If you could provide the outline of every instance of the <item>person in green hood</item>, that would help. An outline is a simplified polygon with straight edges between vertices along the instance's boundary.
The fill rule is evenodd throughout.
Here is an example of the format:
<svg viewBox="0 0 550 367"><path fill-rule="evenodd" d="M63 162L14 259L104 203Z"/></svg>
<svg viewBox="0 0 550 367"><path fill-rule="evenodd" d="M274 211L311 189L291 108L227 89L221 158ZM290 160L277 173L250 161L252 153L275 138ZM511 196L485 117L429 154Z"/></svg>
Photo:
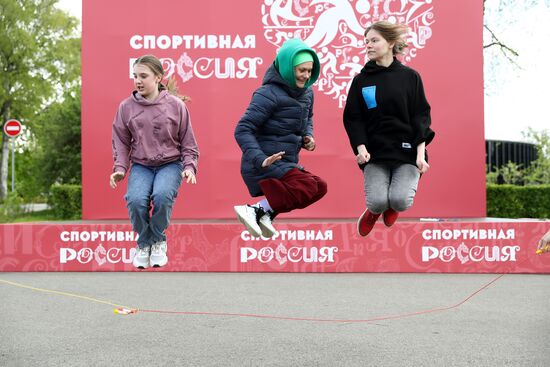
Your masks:
<svg viewBox="0 0 550 367"><path fill-rule="evenodd" d="M314 84L319 77L320 69L320 63L315 52L299 39L290 39L284 43L278 53L274 62L274 67L278 70L281 77L287 82L289 86L301 88L307 88ZM296 66L302 66L299 68Z"/></svg>
<svg viewBox="0 0 550 367"><path fill-rule="evenodd" d="M324 196L327 191L327 185L325 181L305 170L299 163L299 154L302 148L312 152L316 146L313 131L313 108L314 96L311 87L319 77L320 63L315 51L298 39L290 39L283 43L273 63L266 72L261 86L253 94L251 102L235 129L235 138L243 153L241 161L241 175L252 197L263 197L254 205L235 205L234 209L238 219L254 237L262 236L270 238L278 234L272 223L276 215L309 206Z"/></svg>

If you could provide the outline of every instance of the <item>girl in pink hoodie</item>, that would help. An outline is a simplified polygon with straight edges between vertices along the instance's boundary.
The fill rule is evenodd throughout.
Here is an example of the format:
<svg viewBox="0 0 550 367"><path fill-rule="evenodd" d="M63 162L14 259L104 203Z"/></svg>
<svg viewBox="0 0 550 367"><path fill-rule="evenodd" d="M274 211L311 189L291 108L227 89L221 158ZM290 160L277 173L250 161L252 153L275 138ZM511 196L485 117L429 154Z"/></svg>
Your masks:
<svg viewBox="0 0 550 367"><path fill-rule="evenodd" d="M136 268L161 267L168 262L165 230L169 224L173 205L183 178L188 183L195 184L199 152L192 128L188 111L184 102L188 98L178 96L173 80L163 85L164 71L160 60L151 55L145 55L135 61L133 67L135 89L130 97L121 102L113 122L112 143L114 164L113 172L110 176L110 186L114 189L129 171L127 194L125 196L130 220L134 230L138 233L137 251L132 263ZM153 210L150 216L151 205Z"/></svg>

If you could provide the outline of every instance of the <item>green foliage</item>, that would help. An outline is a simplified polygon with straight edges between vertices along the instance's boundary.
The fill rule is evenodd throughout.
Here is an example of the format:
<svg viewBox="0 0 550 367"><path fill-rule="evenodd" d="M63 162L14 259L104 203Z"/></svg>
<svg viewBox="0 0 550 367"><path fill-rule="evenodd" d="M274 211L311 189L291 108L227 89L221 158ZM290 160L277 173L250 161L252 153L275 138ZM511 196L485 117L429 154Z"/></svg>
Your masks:
<svg viewBox="0 0 550 367"><path fill-rule="evenodd" d="M21 150L17 149L15 159L15 188L20 195L25 199L27 203L32 202L44 202L43 193L47 191L40 188L38 181L38 176L35 169L34 147L29 149ZM10 165L8 175L8 185L11 186L12 175L11 162L11 156L10 158Z"/></svg>
<svg viewBox="0 0 550 367"><path fill-rule="evenodd" d="M9 192L3 202L0 206L0 222L4 223L7 222L11 222L17 217L22 215L25 211L23 204L24 204L24 200L20 194L16 191L12 191L14 192Z"/></svg>
<svg viewBox="0 0 550 367"><path fill-rule="evenodd" d="M546 130L540 131L536 131L529 129L527 133L523 133L525 137L535 142L537 153L537 158L526 171L524 177L525 183L528 185L533 185L550 184L550 133Z"/></svg>
<svg viewBox="0 0 550 367"><path fill-rule="evenodd" d="M35 212L29 212L21 214L11 219L10 222L14 223L35 222L53 221L59 219L54 216L52 209L48 209Z"/></svg>
<svg viewBox="0 0 550 367"><path fill-rule="evenodd" d="M498 169L494 172L488 173L486 178L488 183L497 184L499 179L505 184L520 185L524 185L525 170L521 169L521 165L518 165L513 162L509 161L506 165L504 165Z"/></svg>
<svg viewBox="0 0 550 367"><path fill-rule="evenodd" d="M52 104L39 116L37 116L33 131L37 142L33 154L32 171L35 175L35 184L42 192L46 192L53 183L66 184L81 184L81 109L80 86L65 93L63 101ZM32 183L34 178L29 177L27 182Z"/></svg>
<svg viewBox="0 0 550 367"><path fill-rule="evenodd" d="M9 118L16 118L31 127L36 116L40 115L45 106L60 98L64 91L78 86L80 78L80 38L76 35L78 20L55 7L57 0L0 0L0 72L0 116L2 123ZM5 194L8 159L7 139L1 133L2 137L2 145L0 165L0 198Z"/></svg>
<svg viewBox="0 0 550 367"><path fill-rule="evenodd" d="M28 212L21 214L9 221L15 223L29 222L33 222L54 221L59 219L55 217L51 209L44 210L35 212Z"/></svg>
<svg viewBox="0 0 550 367"><path fill-rule="evenodd" d="M488 172L486 174L486 184L489 185L494 185L498 184L498 178L499 174L498 169L497 170Z"/></svg>
<svg viewBox="0 0 550 367"><path fill-rule="evenodd" d="M76 86L65 92L64 97L61 101L53 103L49 106L29 124L26 128L32 132L26 147L17 151L16 158L15 186L18 191L27 201L42 201L47 194L51 185L55 183L64 184L81 184L81 118L80 87ZM8 174L8 183L11 182L11 165Z"/></svg>
<svg viewBox="0 0 550 367"><path fill-rule="evenodd" d="M80 185L64 185L54 184L50 189L50 194L48 198L48 203L52 209L54 216L59 219L81 219L81 211L82 199L81 197L82 189Z"/></svg>
<svg viewBox="0 0 550 367"><path fill-rule="evenodd" d="M514 185L546 185L550 184L550 135L547 130L537 131L530 129L522 135L533 142L537 151L537 159L532 162L529 167L525 168L512 162L509 162L493 172L488 172L486 178L487 184L495 184L500 183Z"/></svg>
<svg viewBox="0 0 550 367"><path fill-rule="evenodd" d="M523 183L523 176L521 168L521 165L518 165L513 162L509 162L504 166L502 167L501 172L502 175L505 182L513 184L520 185Z"/></svg>
<svg viewBox="0 0 550 367"><path fill-rule="evenodd" d="M80 43L79 38L75 36L78 20L55 7L57 0L0 0L0 35L0 70L0 105L11 101L12 114L21 118L33 115L41 106L45 102L55 94L55 89L59 83L62 88L66 88L75 83L80 73Z"/></svg>
<svg viewBox="0 0 550 367"><path fill-rule="evenodd" d="M489 184L487 187L487 214L489 217L512 218L550 218L550 185L526 186L504 185L497 185Z"/></svg>

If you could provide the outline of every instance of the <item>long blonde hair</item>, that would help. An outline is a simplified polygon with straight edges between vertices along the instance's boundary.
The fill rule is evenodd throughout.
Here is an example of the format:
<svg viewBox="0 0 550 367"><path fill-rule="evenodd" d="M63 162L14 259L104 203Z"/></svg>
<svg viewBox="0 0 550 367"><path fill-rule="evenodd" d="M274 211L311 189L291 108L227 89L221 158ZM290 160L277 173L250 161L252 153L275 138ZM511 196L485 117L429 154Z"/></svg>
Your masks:
<svg viewBox="0 0 550 367"><path fill-rule="evenodd" d="M143 65L148 67L154 74L162 79L164 78L164 70L161 62L158 58L153 55L145 55L140 57L134 62L133 66L138 65ZM159 91L166 90L170 93L179 98L183 101L190 101L190 97L183 95L179 95L178 92L177 82L172 75L167 81L165 85L162 81L159 84Z"/></svg>
<svg viewBox="0 0 550 367"><path fill-rule="evenodd" d="M395 42L394 46L392 50L393 54L395 55L404 53L404 49L409 46L408 45L405 40L408 33L408 27L403 24L394 24L387 21L380 21L374 23L366 28L364 34L365 38L367 34L370 30L376 30L388 43Z"/></svg>

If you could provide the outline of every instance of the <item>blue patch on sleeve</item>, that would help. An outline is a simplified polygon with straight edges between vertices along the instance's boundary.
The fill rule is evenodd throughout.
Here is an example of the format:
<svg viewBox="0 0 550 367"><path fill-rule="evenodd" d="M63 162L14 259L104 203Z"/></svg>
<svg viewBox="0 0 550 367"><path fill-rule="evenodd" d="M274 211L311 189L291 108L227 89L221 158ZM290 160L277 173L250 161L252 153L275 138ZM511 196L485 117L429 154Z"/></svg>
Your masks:
<svg viewBox="0 0 550 367"><path fill-rule="evenodd" d="M365 101L367 105L367 108L370 109L377 107L376 96L376 86L368 86L370 87L366 87L362 88L362 94Z"/></svg>

